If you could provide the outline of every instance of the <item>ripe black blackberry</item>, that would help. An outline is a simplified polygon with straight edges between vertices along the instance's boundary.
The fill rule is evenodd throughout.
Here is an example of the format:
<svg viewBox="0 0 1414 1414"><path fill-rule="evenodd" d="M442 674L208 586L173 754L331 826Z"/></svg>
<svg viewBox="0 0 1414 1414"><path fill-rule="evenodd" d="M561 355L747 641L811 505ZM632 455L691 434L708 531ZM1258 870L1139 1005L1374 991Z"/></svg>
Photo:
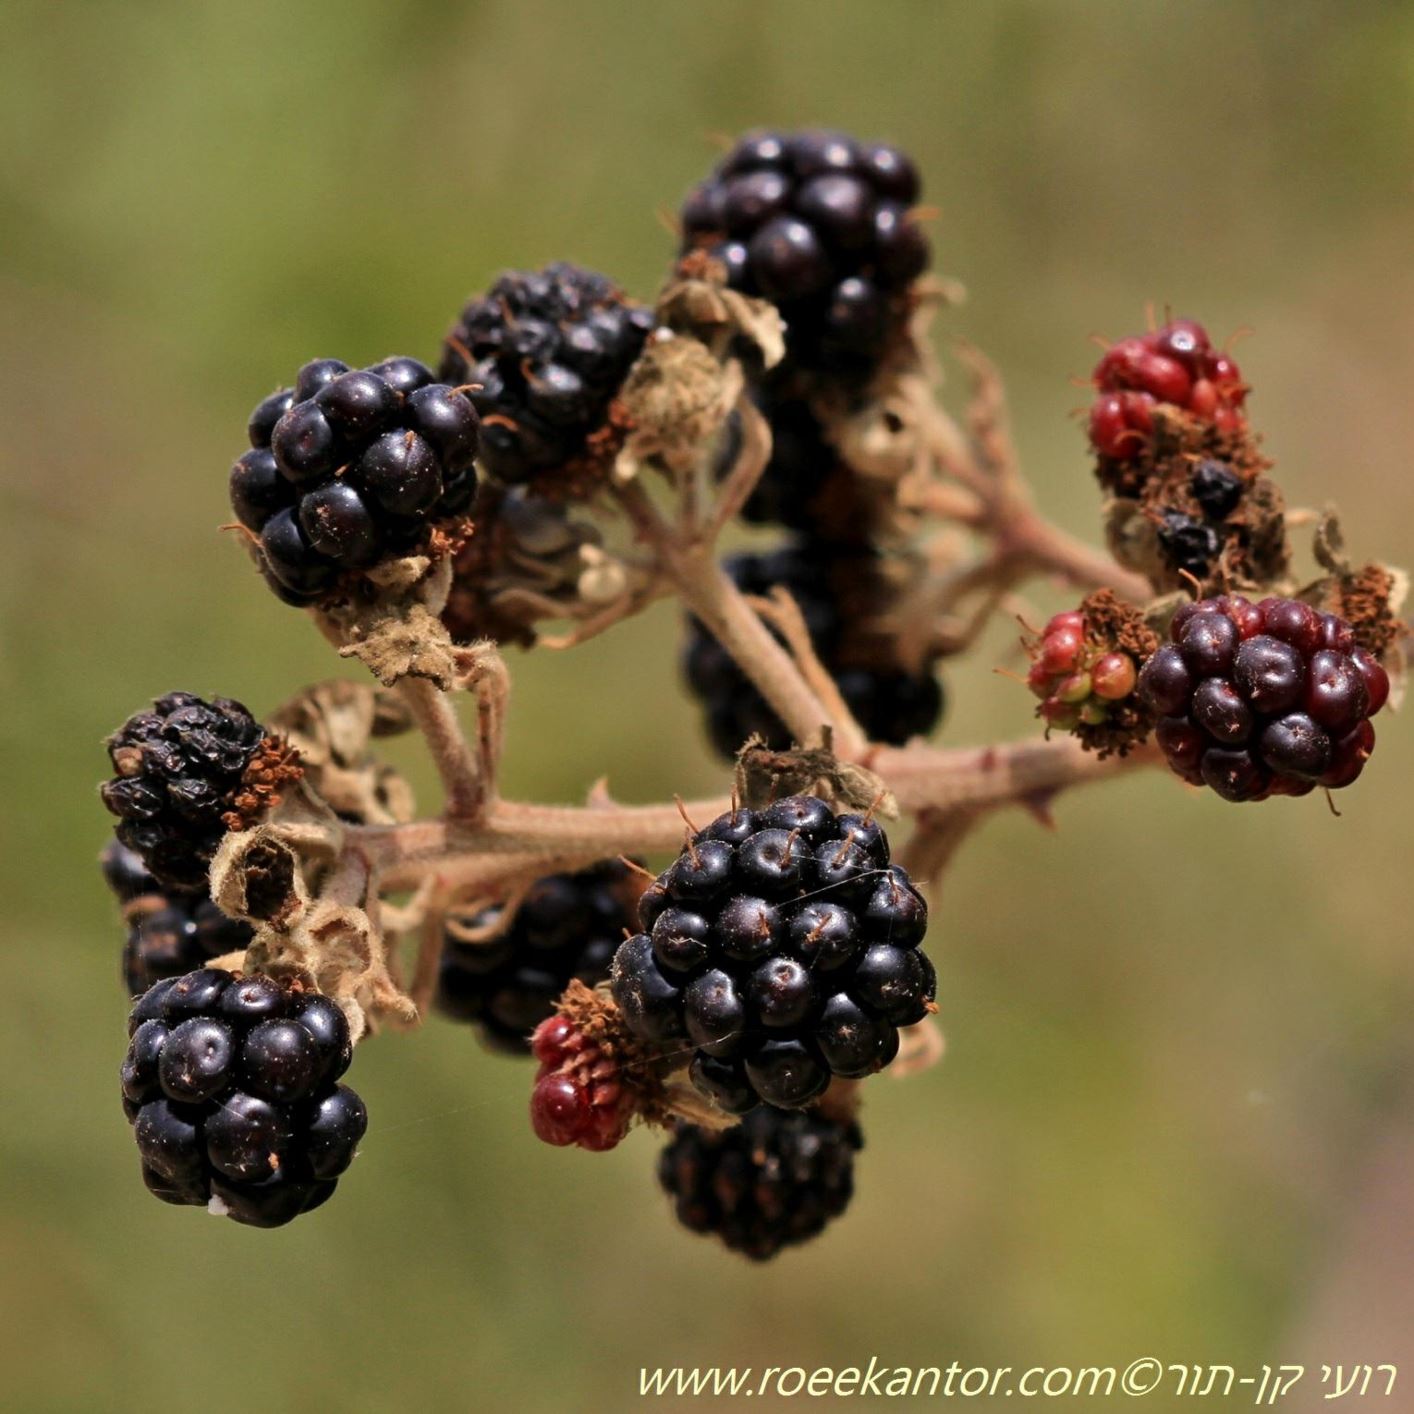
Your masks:
<svg viewBox="0 0 1414 1414"><path fill-rule="evenodd" d="M270 798L268 785L251 783L247 771L269 764L269 779L290 779L299 774L276 738L271 738L241 703L219 697L207 702L190 693L174 692L155 700L152 709L132 716L108 741L109 756L118 774L100 787L103 803L119 820L115 833L162 885L181 890L204 891L209 863L228 826Z"/></svg>
<svg viewBox="0 0 1414 1414"><path fill-rule="evenodd" d="M606 424L612 400L654 325L652 311L627 299L608 277L559 261L537 272L507 272L482 296L469 301L445 342L440 375L451 382L480 384L471 396L483 419L481 461L488 475L506 483L523 482L563 468L585 455L591 436Z"/></svg>
<svg viewBox="0 0 1414 1414"><path fill-rule="evenodd" d="M297 606L313 603L333 592L343 573L370 569L382 561L426 548L428 528L464 515L475 493L479 417L463 389L436 382L430 370L416 360L397 356L358 371L332 359L315 360L301 368L294 388L273 393L253 410L248 429L252 449L237 459L230 473L230 499L237 518L256 538L261 573L280 598Z"/></svg>
<svg viewBox="0 0 1414 1414"><path fill-rule="evenodd" d="M886 1066L898 1051L897 1027L918 1022L928 1013L935 992L934 968L919 947L927 927L927 907L903 869L890 865L888 840L876 821L856 814L837 815L820 799L793 795L758 811L739 807L697 832L639 903L641 932L618 947L610 987L628 1028L651 1044L694 1048L689 1072L696 1087L725 1111L741 1114L759 1102L798 1109L822 1094L832 1075L860 1078Z"/></svg>
<svg viewBox="0 0 1414 1414"><path fill-rule="evenodd" d="M845 1211L852 1197L854 1157L864 1142L858 1124L760 1105L744 1116L739 1124L717 1132L681 1123L658 1159L658 1176L661 1187L673 1200L677 1219L692 1232L716 1235L727 1248L756 1261L767 1261L785 1247L809 1241Z"/></svg>
<svg viewBox="0 0 1414 1414"><path fill-rule="evenodd" d="M124 1109L133 1127L145 1183L154 1195L173 1204L208 1205L243 1224L276 1228L326 1201L349 1164L368 1124L365 1107L355 1092L338 1083L353 1054L343 1010L325 996L288 989L263 976L240 977L220 969L204 968L156 984L135 1002L129 1020L130 1045L121 1072Z"/></svg>
<svg viewBox="0 0 1414 1414"><path fill-rule="evenodd" d="M838 577L857 590L871 571L870 551L842 552L838 547L791 541L771 552L746 552L726 558L722 567L744 593L765 597L775 585L788 588L801 610L819 658L835 678L848 707L871 739L896 746L933 730L941 716L944 703L942 687L931 672L911 673L881 661L877 644L858 641L831 579ZM756 733L778 750L790 746L790 734L728 653L695 618L689 617L682 666L689 686L707 708L706 730L716 751L731 760L749 735Z"/></svg>
<svg viewBox="0 0 1414 1414"><path fill-rule="evenodd" d="M575 873L554 874L538 880L527 893L505 933L487 943L466 942L450 929L444 940L436 1002L438 1009L453 1019L475 1023L489 1047L509 1054L530 1055L530 1033L554 1011L555 1003L572 978L592 987L607 979L614 952L625 934L636 926L637 900L642 891L641 876L620 860L607 860ZM478 930L493 927L501 911L498 905L466 919L467 926Z"/></svg>
<svg viewBox="0 0 1414 1414"><path fill-rule="evenodd" d="M1191 785L1206 785L1229 801L1256 801L1275 795L1304 796L1318 785L1333 789L1349 785L1359 776L1376 743L1371 720L1388 698L1389 678L1377 659L1357 645L1348 623L1294 599L1268 598L1255 605L1240 596L1223 596L1186 605L1172 619L1170 638L1144 665L1137 680L1140 697L1159 718L1155 736L1172 769Z"/></svg>
<svg viewBox="0 0 1414 1414"><path fill-rule="evenodd" d="M910 210L919 196L919 177L910 159L890 144L864 143L841 133L809 131L792 134L755 131L742 137L682 206L683 253L703 249L724 263L731 287L776 303L787 322L787 358L791 368L843 380L866 380L909 314L908 288L930 265L929 241Z"/></svg>
<svg viewBox="0 0 1414 1414"><path fill-rule="evenodd" d="M122 955L122 977L128 995L135 997L159 981L194 970L214 958L245 948L253 933L248 924L224 915L205 891L166 890L146 869L138 855L115 839L104 850L100 860L105 880L122 905L128 932Z"/></svg>

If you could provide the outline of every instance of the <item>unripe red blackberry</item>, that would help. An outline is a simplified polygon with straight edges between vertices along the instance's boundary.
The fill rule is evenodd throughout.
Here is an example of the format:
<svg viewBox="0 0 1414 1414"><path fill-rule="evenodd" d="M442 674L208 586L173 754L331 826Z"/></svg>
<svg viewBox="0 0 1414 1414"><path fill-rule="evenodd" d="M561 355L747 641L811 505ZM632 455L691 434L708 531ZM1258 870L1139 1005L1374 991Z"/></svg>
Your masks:
<svg viewBox="0 0 1414 1414"><path fill-rule="evenodd" d="M889 145L864 143L841 133L809 131L792 134L757 132L743 136L682 206L683 254L703 249L723 263L730 287L777 304L787 323L787 368L853 381L867 380L909 313L908 289L930 264L930 244L912 210L920 194L916 168L900 150Z"/></svg>
<svg viewBox="0 0 1414 1414"><path fill-rule="evenodd" d="M785 1108L800 1108L821 1095L832 1075L860 1078L887 1066L898 1050L898 1027L921 1021L932 1008L936 974L919 946L927 927L927 907L904 870L890 864L887 839L874 821L836 812L815 797L792 796L756 812L740 806L696 833L639 906L643 932L622 943L614 959L610 990L629 1029L648 1044L693 1050L689 1076L699 1091L727 1111L740 1113L759 1101Z"/></svg>
<svg viewBox="0 0 1414 1414"><path fill-rule="evenodd" d="M121 1072L124 1108L133 1127L145 1182L154 1195L170 1203L206 1206L245 1225L278 1227L327 1200L351 1161L368 1122L362 1100L339 1081L353 1054L343 1011L326 996L289 989L262 975L241 977L220 969L204 968L156 984L134 1002L129 1022L130 1042Z"/></svg>
<svg viewBox="0 0 1414 1414"><path fill-rule="evenodd" d="M270 737L242 704L219 697L207 702L190 693L174 692L155 700L152 709L132 716L108 741L108 752L117 774L100 788L104 805L120 819L115 832L121 842L135 851L154 878L167 887L204 892L208 865L228 827L242 827L278 797L279 784L298 777L300 769L278 738Z"/></svg>
<svg viewBox="0 0 1414 1414"><path fill-rule="evenodd" d="M1041 633L1023 642L1033 662L1025 681L1039 699L1037 713L1048 729L1075 732L1084 745L1103 754L1123 753L1148 734L1153 719L1135 697L1139 667L1154 651L1158 642L1138 611L1124 604L1109 590L1100 590L1085 598L1079 609L1055 614Z"/></svg>
<svg viewBox="0 0 1414 1414"><path fill-rule="evenodd" d="M1375 657L1356 646L1349 624L1297 600L1268 598L1255 605L1240 596L1224 596L1183 606L1171 621L1170 642L1160 647L1140 671L1139 694L1160 719L1155 735L1172 769L1192 785L1206 785L1230 801L1262 800L1272 795L1304 795L1319 785L1335 790L1356 780L1374 747L1374 730L1369 720L1387 700L1389 678Z"/></svg>
<svg viewBox="0 0 1414 1414"><path fill-rule="evenodd" d="M854 1157L863 1142L858 1124L813 1113L789 1112L758 1105L731 1128L714 1131L679 1122L673 1139L661 1152L658 1163L658 1182L673 1201L677 1218L689 1231L716 1236L726 1247L758 1262L771 1259L783 1248L809 1241L846 1210L852 1196Z"/></svg>
<svg viewBox="0 0 1414 1414"><path fill-rule="evenodd" d="M607 979L614 952L625 934L635 926L637 901L642 889L642 876L620 860L608 860L572 874L554 874L538 880L523 898L507 931L487 942L464 941L457 926L449 928L443 946L436 1005L449 1018L474 1023L489 1046L509 1054L530 1055L530 1033L553 1013L556 1000L573 978L591 987ZM465 920L467 929L493 930L501 910L495 906Z"/></svg>
<svg viewBox="0 0 1414 1414"><path fill-rule="evenodd" d="M357 371L336 360L315 360L301 368L295 387L265 398L252 413L248 429L252 447L235 462L230 475L230 501L237 518L256 539L257 558L267 582L280 598L295 605L314 603L333 592L344 574L370 569L380 562L427 548L428 528L464 516L474 496L479 428L476 410L461 388L438 383L424 364L399 356Z"/></svg>
<svg viewBox="0 0 1414 1414"><path fill-rule="evenodd" d="M471 396L483 419L481 462L488 475L506 483L527 481L563 469L584 456L595 433L605 425L613 399L654 325L652 311L627 299L607 277L561 261L536 272L504 273L485 295L471 300L445 341L440 373L450 382L479 384Z"/></svg>
<svg viewBox="0 0 1414 1414"><path fill-rule="evenodd" d="M1203 327L1192 320L1175 320L1148 334L1126 338L1111 345L1094 369L1093 380L1099 394L1089 411L1089 440L1102 459L1125 463L1139 458L1152 432L1154 408L1162 404L1189 414L1229 433L1245 427L1243 407L1247 391L1237 366L1229 356L1215 349Z"/></svg>
<svg viewBox="0 0 1414 1414"><path fill-rule="evenodd" d="M859 587L868 573L868 552L846 551L807 540L789 541L772 552L746 552L726 558L722 567L744 593L765 597L776 585L788 589L802 612L817 655L835 678L846 703L871 740L895 746L931 732L943 714L944 692L933 672L908 672L852 645L849 618L823 568L836 561L840 577ZM790 746L790 734L724 648L691 616L682 663L685 679L707 710L707 732L714 747L725 759L733 759L747 737L755 733L778 750Z"/></svg>

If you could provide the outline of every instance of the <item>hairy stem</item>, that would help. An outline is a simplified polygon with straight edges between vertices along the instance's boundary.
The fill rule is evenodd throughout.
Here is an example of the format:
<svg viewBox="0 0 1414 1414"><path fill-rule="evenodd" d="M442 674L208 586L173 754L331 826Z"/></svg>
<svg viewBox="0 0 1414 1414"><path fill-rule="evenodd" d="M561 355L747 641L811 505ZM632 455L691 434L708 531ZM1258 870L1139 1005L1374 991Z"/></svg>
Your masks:
<svg viewBox="0 0 1414 1414"><path fill-rule="evenodd" d="M474 819L483 808L486 796L485 784L477 756L464 735L451 698L425 679L408 677L398 682L398 688L426 742L444 789L446 814L453 819Z"/></svg>

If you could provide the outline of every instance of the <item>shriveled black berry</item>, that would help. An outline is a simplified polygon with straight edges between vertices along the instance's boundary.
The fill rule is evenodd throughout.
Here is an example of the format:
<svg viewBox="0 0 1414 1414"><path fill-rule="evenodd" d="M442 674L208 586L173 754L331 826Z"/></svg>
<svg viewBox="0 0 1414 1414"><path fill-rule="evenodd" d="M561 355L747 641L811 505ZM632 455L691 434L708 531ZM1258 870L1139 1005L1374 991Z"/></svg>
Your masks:
<svg viewBox="0 0 1414 1414"><path fill-rule="evenodd" d="M592 987L607 979L614 953L626 932L636 932L641 877L621 860L607 860L575 873L550 875L537 881L526 894L507 929L487 942L465 941L464 931L493 932L503 915L499 906L453 922L444 939L436 1001L438 1010L452 1019L473 1023L489 1047L509 1054L528 1055L530 1032L553 1012L556 1001L573 979ZM705 934L709 924L681 907L659 913L645 924L652 934L649 943L664 976L692 972L705 954L705 943L696 944L696 934Z"/></svg>
<svg viewBox="0 0 1414 1414"><path fill-rule="evenodd" d="M1190 487L1205 516L1212 521L1221 521L1233 511L1242 497L1244 486L1243 478L1226 463L1209 458L1196 463L1190 478Z"/></svg>
<svg viewBox="0 0 1414 1414"><path fill-rule="evenodd" d="M715 1131L681 1123L658 1160L659 1183L673 1201L678 1220L692 1232L714 1235L728 1248L756 1261L769 1260L784 1248L810 1240L844 1212L852 1196L854 1156L863 1144L858 1124L811 1114L789 1113L761 1106L747 1113L738 1125Z"/></svg>
<svg viewBox="0 0 1414 1414"><path fill-rule="evenodd" d="M1207 578L1222 548L1222 539L1212 526L1180 512L1168 512L1163 515L1157 531L1158 542L1164 558L1171 569L1190 574L1200 580Z"/></svg>
<svg viewBox="0 0 1414 1414"><path fill-rule="evenodd" d="M331 1045L343 1056L349 1033L341 1011L326 998L287 989L265 976L238 977L220 969L206 968L156 985L133 1004L129 1047L121 1072L123 1099L140 1156L144 1182L155 1197L176 1204L207 1205L246 1225L277 1227L328 1199L366 1129L366 1112L359 1098L320 1069Z"/></svg>
<svg viewBox="0 0 1414 1414"><path fill-rule="evenodd" d="M537 272L507 272L483 296L470 300L445 342L440 374L450 384L480 384L470 395L485 422L481 460L488 474L505 483L525 482L558 470L585 454L590 436L606 422L612 400L654 325L651 311L633 303L606 277L567 263L554 263Z"/></svg>
<svg viewBox="0 0 1414 1414"><path fill-rule="evenodd" d="M265 739L265 731L241 704L221 697L207 702L191 694L178 692L156 699L151 710L134 715L108 740L108 753L117 774L101 787L102 802L118 817L117 840L135 852L155 880L173 889L205 892L207 867L227 828L222 818L240 787L246 769Z"/></svg>
<svg viewBox="0 0 1414 1414"><path fill-rule="evenodd" d="M1272 795L1304 795L1318 784L1335 790L1356 780L1374 744L1368 689L1348 625L1297 600L1270 598L1256 605L1233 595L1181 607L1171 623L1171 643L1161 646L1140 669L1138 695L1160 718L1154 735L1172 770L1191 785L1204 785L1231 802L1262 800ZM1373 665L1377 681L1386 681L1383 668Z"/></svg>
<svg viewBox="0 0 1414 1414"><path fill-rule="evenodd" d="M473 463L478 446L479 418L464 391L436 383L430 370L416 360L398 356L356 371L336 360L316 360L302 368L294 390L269 397L252 414L250 431L253 448L235 463L230 478L231 505L242 524L259 536L254 549L261 573L280 599L299 606L315 603L336 591L344 573L364 571L390 558L426 548L428 528L463 515L477 488Z"/></svg>
<svg viewBox="0 0 1414 1414"><path fill-rule="evenodd" d="M835 1075L862 1076L886 1066L898 1051L897 1028L923 1018L936 990L933 968L919 947L927 922L926 906L903 869L889 864L888 840L873 817L835 812L815 797L794 796L755 810L740 808L700 829L675 862L645 891L640 917L651 931L629 938L617 950L609 984L628 1029L652 1044L695 1048L688 1072L705 1097L736 1114L749 1098L788 1108L809 1104Z"/></svg>

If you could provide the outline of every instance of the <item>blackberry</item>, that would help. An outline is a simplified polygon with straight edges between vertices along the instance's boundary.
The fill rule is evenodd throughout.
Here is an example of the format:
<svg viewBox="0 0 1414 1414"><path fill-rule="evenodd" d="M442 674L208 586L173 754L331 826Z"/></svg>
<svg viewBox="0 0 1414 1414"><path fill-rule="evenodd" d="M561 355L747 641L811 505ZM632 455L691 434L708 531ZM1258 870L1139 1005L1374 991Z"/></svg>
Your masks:
<svg viewBox="0 0 1414 1414"><path fill-rule="evenodd" d="M817 798L793 795L756 812L740 806L699 831L646 894L639 913L643 931L619 945L611 975L611 992L631 1032L651 1044L692 1049L690 1076L699 1090L723 1108L736 1113L758 1101L784 1108L801 1108L822 1093L832 1076L861 1077L885 1067L898 1051L897 1027L923 1020L936 990L933 967L919 947L927 925L927 907L904 870L890 864L887 838L871 819L835 812Z"/></svg>
<svg viewBox="0 0 1414 1414"><path fill-rule="evenodd" d="M1033 662L1025 681L1039 701L1037 713L1048 729L1074 732L1084 746L1103 755L1125 754L1152 729L1152 716L1134 697L1139 667L1159 645L1140 613L1105 589L1087 596L1078 609L1053 615L1039 635L1022 641Z"/></svg>
<svg viewBox="0 0 1414 1414"><path fill-rule="evenodd" d="M1178 409L1227 433L1245 428L1243 406L1248 391L1233 359L1214 348L1206 331L1193 320L1177 319L1146 335L1124 338L1109 347L1092 375L1099 395L1089 412L1089 440L1104 462L1129 462L1139 459L1153 429L1153 411L1160 403Z"/></svg>
<svg viewBox="0 0 1414 1414"><path fill-rule="evenodd" d="M1157 533L1159 545L1167 563L1172 569L1189 574L1199 581L1206 580L1222 548L1222 540L1213 527L1194 517L1178 512L1163 512Z"/></svg>
<svg viewBox="0 0 1414 1414"><path fill-rule="evenodd" d="M269 395L253 411L248 426L251 449L236 460L230 472L230 501L237 518L256 539L257 557L264 577L279 597L297 606L313 603L333 592L344 574L369 569L385 560L426 548L428 528L465 515L475 493L479 417L463 389L436 382L430 370L416 360L397 356L357 371L336 360L315 360L301 368L294 388Z"/></svg>
<svg viewBox="0 0 1414 1414"><path fill-rule="evenodd" d="M607 277L561 261L536 272L503 273L484 296L470 300L444 344L440 375L450 382L480 384L471 397L484 420L481 461L488 475L506 483L525 482L563 468L585 454L590 437L606 423L614 396L655 324L651 310L628 300Z"/></svg>
<svg viewBox="0 0 1414 1414"><path fill-rule="evenodd" d="M1220 522L1234 510L1243 497L1245 486L1244 480L1228 463L1212 458L1204 458L1195 465L1190 475L1190 489L1205 518L1213 522Z"/></svg>
<svg viewBox="0 0 1414 1414"><path fill-rule="evenodd" d="M449 929L444 940L436 1004L451 1019L475 1023L490 1047L509 1054L530 1055L530 1033L553 1012L556 1000L575 977L591 987L605 980L618 943L635 925L640 875L621 860L607 860L579 872L549 875L537 881L526 895L506 932L486 943L467 942ZM502 909L498 906L480 912L466 920L469 929L493 929Z"/></svg>
<svg viewBox="0 0 1414 1414"><path fill-rule="evenodd" d="M1206 785L1230 801L1263 800L1272 795L1304 795L1319 785L1333 789L1349 785L1358 777L1375 745L1371 720L1388 697L1389 679L1379 661L1357 645L1348 623L1297 600L1269 598L1255 604L1239 596L1224 596L1183 606L1173 618L1169 640L1144 665L1139 675L1138 694L1159 718L1155 735L1172 769L1191 785Z"/></svg>
<svg viewBox="0 0 1414 1414"><path fill-rule="evenodd" d="M690 1231L717 1236L727 1248L758 1262L771 1259L783 1248L809 1241L846 1210L853 1193L854 1155L863 1145L859 1125L809 1113L789 1112L762 1105L747 1113L738 1125L716 1132L680 1122L671 1142L661 1151L658 1163L658 1182L673 1201L678 1220Z"/></svg>
<svg viewBox="0 0 1414 1414"><path fill-rule="evenodd" d="M173 1204L208 1205L243 1224L275 1228L326 1201L349 1164L368 1124L363 1101L339 1081L353 1052L343 1011L326 996L289 989L264 976L239 976L220 969L204 968L158 983L134 1002L129 1021L129 1048L120 1073L123 1099L140 1155L144 1180L152 1194Z"/></svg>
<svg viewBox="0 0 1414 1414"><path fill-rule="evenodd" d="M244 948L253 934L248 924L224 915L205 891L165 890L142 864L141 857L115 839L104 850L100 861L105 880L123 907L128 932L122 956L122 978L128 995L136 997L158 981L197 969L212 959Z"/></svg>
<svg viewBox="0 0 1414 1414"><path fill-rule="evenodd" d="M155 700L152 710L133 715L108 741L109 756L118 774L101 787L102 802L118 818L117 839L136 853L156 880L172 889L204 891L209 863L227 827L274 798L268 787L246 778L249 769L266 764L272 783L299 775L276 738L270 738L242 704L219 697L207 702L190 693L174 692Z"/></svg>
<svg viewBox="0 0 1414 1414"><path fill-rule="evenodd" d="M866 381L909 315L909 287L930 265L930 243L910 211L920 194L916 168L897 147L862 142L841 133L809 131L792 134L757 132L743 136L681 207L682 253L703 249L725 265L730 287L777 304L787 324L787 368L840 381Z"/></svg>
<svg viewBox="0 0 1414 1414"><path fill-rule="evenodd" d="M856 592L872 570L869 552L843 556L837 547L823 547L805 541L791 542L771 552L746 552L726 558L722 567L745 594L765 596L777 585L788 588L800 608L820 660L835 678L847 705L871 739L895 746L932 731L941 716L944 703L942 688L931 672L912 673L882 660L876 644L858 642L833 586L821 573L821 563L831 563ZM707 732L714 747L724 758L732 759L746 738L754 733L779 750L790 745L789 733L728 653L695 618L690 617L682 667L688 684L707 709Z"/></svg>

